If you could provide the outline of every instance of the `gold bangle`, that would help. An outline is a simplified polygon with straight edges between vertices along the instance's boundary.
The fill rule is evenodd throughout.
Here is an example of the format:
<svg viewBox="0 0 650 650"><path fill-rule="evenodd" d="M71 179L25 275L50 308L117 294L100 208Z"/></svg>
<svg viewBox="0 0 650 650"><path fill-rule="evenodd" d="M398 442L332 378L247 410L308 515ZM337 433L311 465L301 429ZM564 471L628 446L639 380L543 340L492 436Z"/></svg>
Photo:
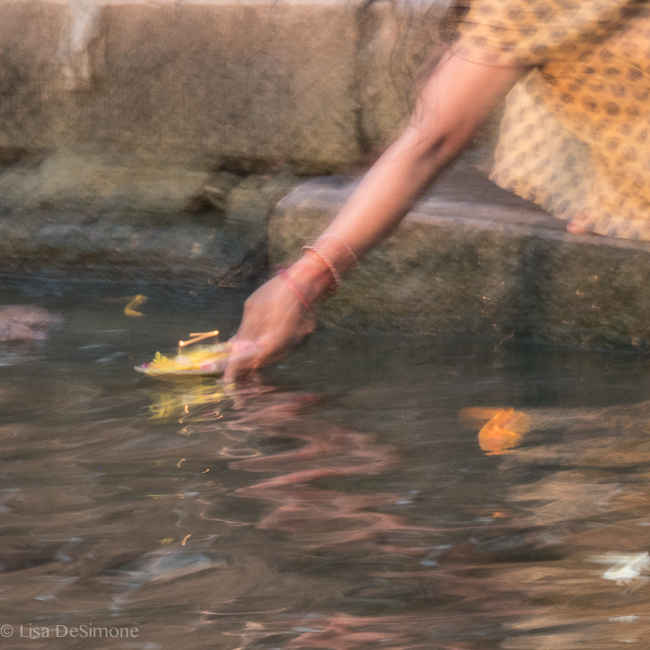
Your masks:
<svg viewBox="0 0 650 650"><path fill-rule="evenodd" d="M301 251L310 251L318 256L326 265L331 273L335 283L335 287L334 291L336 291L340 288L341 284L341 278L335 266L329 258L320 251L313 246L304 246Z"/></svg>
<svg viewBox="0 0 650 650"><path fill-rule="evenodd" d="M319 237L315 243L325 238L333 238L342 245L347 252L349 257L351 261L351 266L359 265L359 261L358 258L348 243L344 240L336 235L329 233L324 233Z"/></svg>

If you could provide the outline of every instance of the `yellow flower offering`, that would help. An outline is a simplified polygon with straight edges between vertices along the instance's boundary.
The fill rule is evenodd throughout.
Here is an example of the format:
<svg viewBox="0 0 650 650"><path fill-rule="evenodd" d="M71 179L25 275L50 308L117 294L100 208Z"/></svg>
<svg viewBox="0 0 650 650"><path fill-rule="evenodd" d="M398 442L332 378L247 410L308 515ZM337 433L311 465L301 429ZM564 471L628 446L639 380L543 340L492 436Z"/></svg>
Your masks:
<svg viewBox="0 0 650 650"><path fill-rule="evenodd" d="M193 339L186 341L179 341L178 355L169 358L157 351L153 361L135 367L136 371L152 376L167 378L197 376L220 376L223 372L231 347L228 343L217 343L209 345L194 347L190 350L184 348L203 339L219 335L217 330L213 332L192 334Z"/></svg>

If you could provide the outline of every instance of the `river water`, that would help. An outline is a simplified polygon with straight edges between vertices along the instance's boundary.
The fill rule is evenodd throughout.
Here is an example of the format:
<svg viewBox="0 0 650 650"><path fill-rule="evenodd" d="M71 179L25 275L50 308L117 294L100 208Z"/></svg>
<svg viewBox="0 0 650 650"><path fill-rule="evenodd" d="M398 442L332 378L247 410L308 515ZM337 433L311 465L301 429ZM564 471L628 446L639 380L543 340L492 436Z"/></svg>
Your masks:
<svg viewBox="0 0 650 650"><path fill-rule="evenodd" d="M321 332L288 361L265 372L260 383L228 390L214 382L167 383L141 377L132 368L192 332L220 328L227 334L234 332L244 295L229 289L67 282L15 276L3 278L0 304L33 302L65 316L65 326L44 342L0 345L0 639L3 648L302 649L354 650L363 648L453 650L650 647L650 560L650 418L648 361L642 356L548 348L521 343ZM458 415L467 407L511 407L530 416L531 429L510 454L488 455L480 448L476 430ZM147 294L141 318L123 314L129 295Z"/></svg>

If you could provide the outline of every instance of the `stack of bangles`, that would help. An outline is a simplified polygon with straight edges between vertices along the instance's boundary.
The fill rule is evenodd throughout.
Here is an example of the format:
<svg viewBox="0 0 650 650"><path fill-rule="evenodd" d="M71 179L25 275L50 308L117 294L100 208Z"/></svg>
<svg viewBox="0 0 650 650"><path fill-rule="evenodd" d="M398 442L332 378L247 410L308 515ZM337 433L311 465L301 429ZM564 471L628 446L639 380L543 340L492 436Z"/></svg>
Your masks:
<svg viewBox="0 0 650 650"><path fill-rule="evenodd" d="M303 253L308 254L322 269L318 275L328 276L330 279L329 283L331 293L337 292L341 285L341 276L335 265L331 259L317 247L318 241L328 238L334 239L342 246L345 251L349 264L346 266L351 267L359 264L358 259L351 247L342 239L337 236L330 234L323 234L315 244L304 246L302 249ZM312 306L289 275L286 269L280 269L278 274L306 310L311 311Z"/></svg>

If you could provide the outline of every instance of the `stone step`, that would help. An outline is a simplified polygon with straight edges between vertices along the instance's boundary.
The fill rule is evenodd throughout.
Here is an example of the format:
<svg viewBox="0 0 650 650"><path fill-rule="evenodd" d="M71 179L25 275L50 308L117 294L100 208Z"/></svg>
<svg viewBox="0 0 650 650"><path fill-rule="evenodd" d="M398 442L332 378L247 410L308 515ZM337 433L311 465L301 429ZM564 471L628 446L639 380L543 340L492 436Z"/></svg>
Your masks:
<svg viewBox="0 0 650 650"><path fill-rule="evenodd" d="M643 347L650 338L650 243L567 233L563 223L537 207L494 186L475 172L455 169L445 174L416 206L393 235L365 257L359 269L353 272L337 295L322 305L325 321L357 328L390 329L431 334L466 333L493 334L500 339L514 337L599 348ZM280 201L270 223L270 257L272 264L282 264L298 256L301 246L314 240L350 194L354 183L350 177L315 178L303 184Z"/></svg>
<svg viewBox="0 0 650 650"><path fill-rule="evenodd" d="M144 164L141 160L127 156L112 156L109 165L103 156L54 155L37 165L17 163L0 172L0 270L7 272L21 270L54 271L79 276L205 282L233 286L257 281L267 271L267 242L268 220L278 200L300 181L285 168L270 174L252 174L240 176L226 172L214 174L179 167Z"/></svg>

